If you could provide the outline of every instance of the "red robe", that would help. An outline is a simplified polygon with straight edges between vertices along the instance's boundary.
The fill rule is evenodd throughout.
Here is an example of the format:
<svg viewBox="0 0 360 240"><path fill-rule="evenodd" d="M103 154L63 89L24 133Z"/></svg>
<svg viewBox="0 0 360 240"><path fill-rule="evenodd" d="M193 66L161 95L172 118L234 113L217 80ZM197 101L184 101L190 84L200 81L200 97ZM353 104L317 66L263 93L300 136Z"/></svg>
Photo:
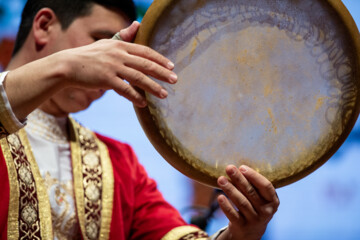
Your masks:
<svg viewBox="0 0 360 240"><path fill-rule="evenodd" d="M147 176L145 169L139 163L131 147L127 145L99 135L96 136L107 145L114 170L114 176L115 182L113 211L111 224L110 239L160 239L168 232L172 229L186 224L177 211L163 199L162 195L158 190L155 182Z"/></svg>
<svg viewBox="0 0 360 240"><path fill-rule="evenodd" d="M108 156L111 159L112 171L106 173L104 166L102 172L109 175L114 174L109 178L113 179L113 186L109 194L102 192L103 200L107 196L112 196L111 204L111 208L107 208L104 200L101 209L101 216L111 216L109 223L109 227L105 235L98 234L98 239L115 239L119 240L132 239L152 240L161 239L205 239L206 233L192 226L188 226L182 218L177 210L165 201L157 188L155 181L149 178L144 168L138 161L131 147L128 145L100 135L96 134L97 139L107 147ZM20 224L20 219L23 215L24 209L18 210L21 203L17 205L17 209L12 209L13 204L17 199L10 201L12 188L14 188L8 177L14 176L14 171L9 170L9 150L3 149L0 153L0 180L2 184L0 192L0 239L12 239L17 234L18 228L13 226L17 224L22 225L24 221ZM45 217L41 218L41 213L44 208L50 208L50 204L43 203L46 195L41 195L40 188L38 191L38 200L39 224L42 228L41 239L51 238L52 232L51 222L44 222ZM82 233L82 239L90 239L84 233L88 226L85 218L85 224L79 220L80 226ZM27 208L25 212L27 217L26 223L36 224L30 218L32 212ZM85 214L88 202L79 206L77 197L76 200L77 210L85 205ZM24 155L32 155L27 152L29 154L16 153L11 159ZM75 190L77 182L82 184L83 180L76 182L76 174L74 169L74 179ZM20 151L26 152L14 144L9 147L13 146ZM19 138L22 142L26 142L19 132ZM2 138L2 147L7 142ZM112 212L106 214L106 209L111 209ZM33 179L39 179L35 172ZM34 165L34 161L30 159L29 162ZM20 176L16 179L25 179ZM101 147L97 150L101 153ZM104 180L104 188L107 187ZM83 195L88 194L84 190ZM82 213L78 211L78 217ZM15 221L13 216L17 216L19 220L15 217ZM19 226L19 230L21 237L21 230ZM103 176L104 179L110 176ZM99 207L96 204L91 206ZM37 182L37 187L41 185ZM74 154L72 160L74 163ZM85 149L90 145L86 145ZM45 218L51 220L51 218Z"/></svg>

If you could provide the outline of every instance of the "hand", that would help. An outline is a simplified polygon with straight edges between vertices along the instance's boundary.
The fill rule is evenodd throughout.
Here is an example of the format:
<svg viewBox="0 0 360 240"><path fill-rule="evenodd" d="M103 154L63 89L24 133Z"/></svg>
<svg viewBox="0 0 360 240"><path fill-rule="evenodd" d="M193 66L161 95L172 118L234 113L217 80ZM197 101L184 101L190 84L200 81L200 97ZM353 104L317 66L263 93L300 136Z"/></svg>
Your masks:
<svg viewBox="0 0 360 240"><path fill-rule="evenodd" d="M158 97L163 98L167 96L167 91L146 75L149 75L165 82L174 83L177 81L177 76L171 71L174 66L168 59L155 51L147 47L122 41L106 39L81 47L63 50L23 65L22 61L14 61L9 64L9 69L11 69L4 82L4 87L13 110L18 119L25 119L28 114L38 107L43 104L56 94L68 88L101 89L99 90L113 89L119 94L125 97L140 107L147 105L145 99L135 88L135 86L144 90ZM140 23L134 22L131 26L121 31L120 35L124 40L130 41L134 38ZM127 79L126 83L123 79Z"/></svg>
<svg viewBox="0 0 360 240"><path fill-rule="evenodd" d="M236 209L224 195L220 195L218 198L219 205L229 220L229 226L217 239L248 240L260 240L266 229L267 225L277 210L279 205L279 201L274 187L265 177L247 166L241 166L239 169L232 165L231 165L226 168L227 174L231 180L231 182L223 176L219 177L218 183L221 188L233 203L236 207Z"/></svg>
<svg viewBox="0 0 360 240"><path fill-rule="evenodd" d="M114 89L118 94L123 96L131 101L136 105L142 107L146 105L145 98L137 91L135 86L160 98L165 98L168 94L166 90L148 76L170 83L175 83L178 77L171 71L174 66L168 59L148 47L131 43L125 41L132 41L140 25L137 21L119 33L123 41L109 39L101 40L89 45L60 52L57 54L62 54L68 61L69 72L66 77L70 86L91 88ZM123 79L126 79L126 83Z"/></svg>

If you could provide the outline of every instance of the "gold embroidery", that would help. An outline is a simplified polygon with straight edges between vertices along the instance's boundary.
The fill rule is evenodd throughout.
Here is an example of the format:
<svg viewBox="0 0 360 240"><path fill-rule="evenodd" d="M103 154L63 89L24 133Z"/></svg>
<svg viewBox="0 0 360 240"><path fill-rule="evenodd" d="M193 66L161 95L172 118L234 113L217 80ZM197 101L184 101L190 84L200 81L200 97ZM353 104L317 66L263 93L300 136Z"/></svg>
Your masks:
<svg viewBox="0 0 360 240"><path fill-rule="evenodd" d="M99 156L93 151L88 151L90 152L85 153L83 159L84 163L89 167L93 169L100 164Z"/></svg>
<svg viewBox="0 0 360 240"><path fill-rule="evenodd" d="M11 154L7 140L4 138L0 140L1 144L1 148L6 162L8 172L10 189L9 206L7 228L7 239L19 239L19 220L18 222L19 216L19 188L17 172L13 162L12 154Z"/></svg>
<svg viewBox="0 0 360 240"><path fill-rule="evenodd" d="M19 191L19 197L21 197L16 200L19 201L19 206L18 210L20 215L19 222L20 228L18 229L19 233L19 238L29 237L40 238L41 232L39 226L39 205L37 193L37 185L33 179L34 177L32 173L28 176L31 180L28 180L23 173L26 172L26 169L30 169L30 163L27 157L25 152L25 148L22 144L17 133L13 133L7 137L8 142L10 151L13 159L12 164L14 164L15 168L18 178L14 181L18 181ZM28 181L26 183L24 179Z"/></svg>
<svg viewBox="0 0 360 240"><path fill-rule="evenodd" d="M74 181L74 185L76 205L77 213L80 227L83 237L85 237L85 215L84 194L84 190L82 180L83 179L82 172L81 154L80 150L80 146L78 140L78 133L76 132L74 124L76 124L75 122L71 121L71 131L70 131L72 135L70 144L71 148L71 155L73 171Z"/></svg>
<svg viewBox="0 0 360 240"><path fill-rule="evenodd" d="M85 188L85 194L87 198L93 202L97 202L99 200L100 196L100 191L99 187L96 186L94 182L90 182Z"/></svg>
<svg viewBox="0 0 360 240"><path fill-rule="evenodd" d="M109 235L111 219L113 198L113 187L114 183L111 163L106 146L98 140L94 134L89 130L77 124L74 120L70 119L73 131L73 134L71 143L74 178L75 194L80 225L81 230L83 234L84 239L108 239Z"/></svg>
<svg viewBox="0 0 360 240"><path fill-rule="evenodd" d="M96 139L97 144L99 148L102 167L103 167L103 174L102 179L103 183L102 196L101 226L100 231L100 235L99 239L109 239L110 227L111 222L113 205L114 185L114 181L113 170L111 160L109 155L108 150L104 143Z"/></svg>
<svg viewBox="0 0 360 240"><path fill-rule="evenodd" d="M40 233L41 235L41 239L53 239L52 225L48 223L52 223L51 215L51 211L50 204L43 178L41 177L39 169L32 152L31 147L24 129L20 129L19 132L20 142L22 142L24 146L25 152L26 155L31 168L30 169L35 181L36 187L38 204L38 208L40 223L37 229L41 229Z"/></svg>
<svg viewBox="0 0 360 240"><path fill-rule="evenodd" d="M25 182L25 184L29 186L30 185L33 183L33 180L31 172L28 167L29 166L21 166L18 172L19 175L21 180L24 182Z"/></svg>
<svg viewBox="0 0 360 240"><path fill-rule="evenodd" d="M27 205L22 209L21 214L22 219L30 226L37 221L38 216L37 212L32 204L28 204L30 205Z"/></svg>
<svg viewBox="0 0 360 240"><path fill-rule="evenodd" d="M84 199L85 207L85 219L88 221L85 225L86 236L90 239L93 240L97 239L101 222L101 196L100 189L102 189L102 168L101 164L88 166L85 161L82 162L83 187L85 191ZM81 152L81 156L82 160L84 159L88 152L92 153L95 155L92 159L99 158L99 154L98 147L95 142L95 138L90 131L80 126L79 133L79 140Z"/></svg>
<svg viewBox="0 0 360 240"><path fill-rule="evenodd" d="M52 178L49 172L46 172L44 178L45 183L49 196L54 196L55 201L56 205L61 209L56 211L51 207L52 221L54 235L58 240L75 239L80 238L79 233L77 230L78 227L77 222L77 217L74 211L75 206L72 207L68 199L73 199L74 197L72 181L69 180L68 182L60 183L58 179Z"/></svg>
<svg viewBox="0 0 360 240"><path fill-rule="evenodd" d="M207 234L203 231L202 230L195 227L189 226L179 226L181 227L174 228L163 237L162 240L204 240L209 239Z"/></svg>
<svg viewBox="0 0 360 240"><path fill-rule="evenodd" d="M38 109L35 109L28 117L27 131L28 131L34 134L39 135L43 138L51 142L62 144L68 144L67 133L65 130L60 128L57 118L53 117L54 116L49 115Z"/></svg>

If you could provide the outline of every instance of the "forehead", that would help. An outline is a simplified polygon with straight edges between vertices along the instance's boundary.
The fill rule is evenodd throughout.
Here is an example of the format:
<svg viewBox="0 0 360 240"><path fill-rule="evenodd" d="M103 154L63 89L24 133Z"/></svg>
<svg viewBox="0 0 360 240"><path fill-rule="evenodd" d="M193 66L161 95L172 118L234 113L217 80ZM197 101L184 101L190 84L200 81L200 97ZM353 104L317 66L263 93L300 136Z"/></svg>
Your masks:
<svg viewBox="0 0 360 240"><path fill-rule="evenodd" d="M94 4L91 11L90 15L85 16L75 19L71 25L78 28L81 28L86 31L107 31L115 33L131 24L128 19L128 18L121 12L114 9L106 8L98 4Z"/></svg>

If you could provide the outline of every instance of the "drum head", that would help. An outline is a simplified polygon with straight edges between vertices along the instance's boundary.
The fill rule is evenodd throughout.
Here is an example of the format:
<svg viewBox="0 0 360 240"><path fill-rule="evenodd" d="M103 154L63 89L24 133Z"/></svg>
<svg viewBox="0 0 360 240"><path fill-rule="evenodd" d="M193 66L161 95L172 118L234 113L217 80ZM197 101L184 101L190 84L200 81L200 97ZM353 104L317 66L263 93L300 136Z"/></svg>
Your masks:
<svg viewBox="0 0 360 240"><path fill-rule="evenodd" d="M352 18L340 0L315 0L311 1L273 0L155 0L144 17L136 39L137 43L149 46L172 60L179 78L178 83L173 85L157 81L169 91L169 97L162 100L150 95L146 95L149 104L145 109L135 108L140 122L152 144L169 163L186 175L200 182L216 187L216 179L225 173L225 168L229 163L238 166L245 164L257 170L266 177L278 188L300 179L316 169L332 156L349 134L359 113L360 47L359 32Z"/></svg>

